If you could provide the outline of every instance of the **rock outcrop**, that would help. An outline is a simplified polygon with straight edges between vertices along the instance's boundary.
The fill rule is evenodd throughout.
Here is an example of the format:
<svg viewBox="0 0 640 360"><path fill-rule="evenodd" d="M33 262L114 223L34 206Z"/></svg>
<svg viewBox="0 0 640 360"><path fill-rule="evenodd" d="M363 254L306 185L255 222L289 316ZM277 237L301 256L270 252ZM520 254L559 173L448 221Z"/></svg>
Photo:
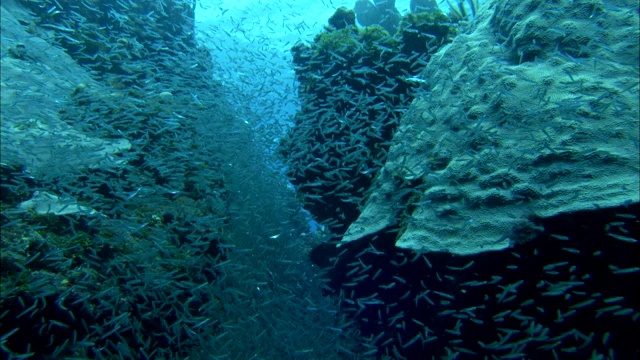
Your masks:
<svg viewBox="0 0 640 360"><path fill-rule="evenodd" d="M638 203L638 13L635 2L627 1L606 2L590 0L577 3L568 1L548 2L491 1L484 4L467 34L462 34L435 55L421 76L427 83L401 121L394 136L386 164L378 174L361 215L349 228L342 240L351 241L392 229L398 230L396 246L422 252L442 251L463 254L502 249L515 242L526 241L539 231L534 220L569 212Z"/></svg>
<svg viewBox="0 0 640 360"><path fill-rule="evenodd" d="M35 28L29 26L29 15L19 7L13 6L9 12L3 2L2 11L2 82L1 93L2 105L1 158L3 165L20 166L32 174L59 174L63 172L72 172L82 168L108 167L120 162L114 155L130 149L131 143L124 138L107 140L89 136L78 131L62 121L58 113L67 100L67 96L76 90L90 86L94 88L99 87L87 70L78 64L63 50L48 43L41 37L30 34Z"/></svg>
<svg viewBox="0 0 640 360"><path fill-rule="evenodd" d="M307 210L313 215L315 220L327 226L332 233L342 235L350 224L360 215L360 206L366 190L370 188L374 175L384 164L391 139L399 120L413 99L414 93L422 81L416 78L436 50L452 41L458 30L443 12L409 14L403 18L399 31L393 36L379 26L358 28L354 25L338 28L347 23L349 11L338 9L325 29L310 46L300 43L293 47L293 60L300 89L301 109L294 118L295 125L280 142L279 151L283 156L287 169L286 173Z"/></svg>

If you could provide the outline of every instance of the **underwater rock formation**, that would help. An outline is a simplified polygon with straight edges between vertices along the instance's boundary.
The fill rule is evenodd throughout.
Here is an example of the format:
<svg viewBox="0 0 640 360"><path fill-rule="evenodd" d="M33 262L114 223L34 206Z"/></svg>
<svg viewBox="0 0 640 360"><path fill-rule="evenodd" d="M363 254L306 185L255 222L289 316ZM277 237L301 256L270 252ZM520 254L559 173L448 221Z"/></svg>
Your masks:
<svg viewBox="0 0 640 360"><path fill-rule="evenodd" d="M300 84L301 109L294 119L295 125L281 141L279 148L287 166L287 175L296 188L301 200L317 221L324 223L335 234L343 235L348 225L358 217L361 204L375 174L384 163L392 135L400 117L406 110L422 80L415 78L435 51L452 40L457 31L441 11L412 15L404 18L395 37L379 26L360 28L353 26L341 28L327 27L310 46L299 44L292 49L296 74ZM339 9L334 18L344 12Z"/></svg>
<svg viewBox="0 0 640 360"><path fill-rule="evenodd" d="M355 4L355 11L357 20L360 25L365 26L379 25L386 30L392 35L397 31L401 18L401 16L395 5L395 0L375 0L375 4L369 0L357 0Z"/></svg>
<svg viewBox="0 0 640 360"><path fill-rule="evenodd" d="M427 12L432 12L439 8L438 7L436 1L434 0L411 0L410 5L410 11L415 14Z"/></svg>
<svg viewBox="0 0 640 360"><path fill-rule="evenodd" d="M336 11L332 17L328 21L329 25L336 30L340 30L351 26L355 26L355 11L347 9L343 7L339 7Z"/></svg>
<svg viewBox="0 0 640 360"><path fill-rule="evenodd" d="M62 198L46 192L35 192L31 199L23 202L18 206L21 209L32 211L40 215L49 214L60 215L77 214L92 215L96 214L95 210L79 205L74 199L66 198Z"/></svg>
<svg viewBox="0 0 640 360"><path fill-rule="evenodd" d="M571 2L541 2L492 1L484 5L468 34L457 36L453 43L438 52L421 75L426 85L402 119L394 136L386 163L378 173L360 216L349 228L342 240L351 241L392 229L398 231L396 246L420 252L440 251L463 254L502 249L534 237L541 230L533 220L565 213L638 203L638 14L632 2L604 3L595 0L578 8ZM399 193L411 194L398 204Z"/></svg>
<svg viewBox="0 0 640 360"><path fill-rule="evenodd" d="M118 157L131 148L130 142L122 137L105 139L89 136L66 124L58 113L62 109L66 96L77 89L98 86L89 73L60 48L51 45L41 38L29 33L29 28L24 25L25 12L18 10L8 11L3 5L1 12L3 41L1 46L2 56L2 80L1 97L3 118L1 126L0 157L2 163L11 166L23 166L27 172L34 174L73 172L81 168L112 167L122 163ZM63 163L58 160L62 156L66 157Z"/></svg>
<svg viewBox="0 0 640 360"><path fill-rule="evenodd" d="M380 20L380 14L376 6L369 0L357 0L354 7L358 23L362 26L370 26L374 25L379 24Z"/></svg>

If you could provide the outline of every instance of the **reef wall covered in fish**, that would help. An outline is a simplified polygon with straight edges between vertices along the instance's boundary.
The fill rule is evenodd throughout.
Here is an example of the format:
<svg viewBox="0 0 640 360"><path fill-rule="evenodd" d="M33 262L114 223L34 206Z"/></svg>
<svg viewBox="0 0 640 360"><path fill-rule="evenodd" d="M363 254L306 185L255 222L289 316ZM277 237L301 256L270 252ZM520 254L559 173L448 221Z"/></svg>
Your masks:
<svg viewBox="0 0 640 360"><path fill-rule="evenodd" d="M372 358L414 359L437 358L475 359L484 357L505 359L544 358L583 359L634 359L640 355L640 349L634 336L640 329L640 291L636 285L640 280L640 227L638 217L640 206L636 205L608 209L574 212L544 219L540 224L545 230L535 240L515 245L509 249L466 255L438 252L419 253L395 246L393 238L380 235L366 241L353 241L331 250L321 247L316 248L312 257L317 264L326 268L330 279L328 293L340 300L342 311L352 317L362 333L361 355Z"/></svg>
<svg viewBox="0 0 640 360"><path fill-rule="evenodd" d="M190 28L193 21L188 2L145 2L108 4L99 2L51 1L2 2L2 304L3 356L68 357L104 358L116 355L128 358L168 357L172 354L185 354L197 347L220 325L215 321L203 321L222 312L223 304L203 285L214 281L221 273L214 267L227 258L221 248L227 205L224 175L219 168L224 160L223 143L200 141L198 133L217 126L233 132L232 118L215 98L215 86L208 79L212 65L205 52L197 50ZM218 108L221 119L212 122L207 112Z"/></svg>
<svg viewBox="0 0 640 360"><path fill-rule="evenodd" d="M295 70L299 81L302 108L294 118L295 125L281 142L279 149L285 160L288 175L306 207L317 220L327 225L334 233L341 234L360 215L360 207L376 173L385 162L391 139L401 116L414 97L414 93L422 81L414 77L421 72L432 54L443 45L451 41L458 30L442 12L410 14L402 20L398 33L393 36L379 26L356 28L353 11L342 8L337 10L323 33L319 34L312 45L298 44L293 49Z"/></svg>

